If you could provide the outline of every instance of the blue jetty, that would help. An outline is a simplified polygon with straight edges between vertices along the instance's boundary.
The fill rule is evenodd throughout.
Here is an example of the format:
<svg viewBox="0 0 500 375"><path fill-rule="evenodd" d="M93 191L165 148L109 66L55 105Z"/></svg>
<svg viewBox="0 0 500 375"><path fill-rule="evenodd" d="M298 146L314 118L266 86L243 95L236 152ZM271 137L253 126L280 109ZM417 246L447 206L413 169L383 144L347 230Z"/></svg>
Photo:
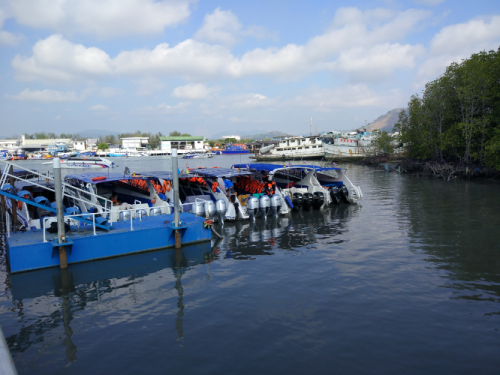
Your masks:
<svg viewBox="0 0 500 375"><path fill-rule="evenodd" d="M6 230L6 255L11 272L15 273L57 266L64 268L70 264L148 251L206 241L209 248L211 237L211 230L205 219L188 212L182 212L182 205L178 196L178 173L162 172L146 172L141 175L129 172L122 174L96 173L69 175L62 183L59 168L54 167L54 177L20 169L29 174L29 178L14 169L12 163L4 162L5 166L0 181L1 214Z"/></svg>

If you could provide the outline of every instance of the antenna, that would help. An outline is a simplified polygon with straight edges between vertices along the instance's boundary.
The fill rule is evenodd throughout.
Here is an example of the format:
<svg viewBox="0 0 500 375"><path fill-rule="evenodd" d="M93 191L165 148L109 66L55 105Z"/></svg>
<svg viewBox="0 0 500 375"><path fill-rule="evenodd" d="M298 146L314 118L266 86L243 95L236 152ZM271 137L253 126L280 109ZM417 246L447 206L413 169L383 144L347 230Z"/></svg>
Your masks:
<svg viewBox="0 0 500 375"><path fill-rule="evenodd" d="M312 136L312 116L310 119L310 136Z"/></svg>

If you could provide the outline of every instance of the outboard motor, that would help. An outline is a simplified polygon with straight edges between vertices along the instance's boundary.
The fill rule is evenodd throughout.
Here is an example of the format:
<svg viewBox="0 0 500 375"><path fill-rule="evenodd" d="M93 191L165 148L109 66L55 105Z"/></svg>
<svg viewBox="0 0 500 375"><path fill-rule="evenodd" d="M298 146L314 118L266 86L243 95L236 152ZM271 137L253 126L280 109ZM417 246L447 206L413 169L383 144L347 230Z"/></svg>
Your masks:
<svg viewBox="0 0 500 375"><path fill-rule="evenodd" d="M259 199L259 216L262 216L267 217L267 216L270 212L270 205L271 205L269 196L265 195L262 195Z"/></svg>
<svg viewBox="0 0 500 375"><path fill-rule="evenodd" d="M279 214L281 207L281 198L279 195L275 194L271 196L271 210L273 215L275 215Z"/></svg>
<svg viewBox="0 0 500 375"><path fill-rule="evenodd" d="M341 185L339 189L341 194L342 200L343 202L348 203L349 203L348 197L349 193L349 192L346 186L345 185Z"/></svg>
<svg viewBox="0 0 500 375"><path fill-rule="evenodd" d="M131 216L131 212L128 210L124 210L119 213L119 221L123 221L130 220Z"/></svg>
<svg viewBox="0 0 500 375"><path fill-rule="evenodd" d="M322 205L323 205L325 200L324 193L322 192L317 192L313 193L313 205L314 209L320 209Z"/></svg>
<svg viewBox="0 0 500 375"><path fill-rule="evenodd" d="M203 201L194 201L196 202L192 203L192 208L191 213L195 214L197 216L204 216L205 214L205 202Z"/></svg>
<svg viewBox="0 0 500 375"><path fill-rule="evenodd" d="M292 198L293 210L298 211L299 211L301 207L303 204L303 197L302 193L295 192L297 193L293 193Z"/></svg>
<svg viewBox="0 0 500 375"><path fill-rule="evenodd" d="M310 210L313 205L313 195L310 193L305 193L303 196L304 199L303 204L303 209L307 211Z"/></svg>
<svg viewBox="0 0 500 375"><path fill-rule="evenodd" d="M340 204L341 202L341 194L337 186L332 186L330 191L330 195L331 199L334 204Z"/></svg>
<svg viewBox="0 0 500 375"><path fill-rule="evenodd" d="M215 216L216 212L216 207L214 202L210 200L205 202L205 215L209 217L209 218L213 218Z"/></svg>
<svg viewBox="0 0 500 375"><path fill-rule="evenodd" d="M221 223L221 225L224 225L224 218L227 210L227 206L225 201L221 199L220 199L218 200L217 200L215 205L216 207L216 211Z"/></svg>
<svg viewBox="0 0 500 375"><path fill-rule="evenodd" d="M247 207L247 211L251 219L257 216L259 209L259 199L253 196L248 199L246 207Z"/></svg>
<svg viewBox="0 0 500 375"><path fill-rule="evenodd" d="M154 207L150 208L150 216L155 216L162 215L162 213L161 208L157 207Z"/></svg>
<svg viewBox="0 0 500 375"><path fill-rule="evenodd" d="M141 209L136 211L136 218L138 218L147 217L148 215L147 216L147 211L145 209Z"/></svg>

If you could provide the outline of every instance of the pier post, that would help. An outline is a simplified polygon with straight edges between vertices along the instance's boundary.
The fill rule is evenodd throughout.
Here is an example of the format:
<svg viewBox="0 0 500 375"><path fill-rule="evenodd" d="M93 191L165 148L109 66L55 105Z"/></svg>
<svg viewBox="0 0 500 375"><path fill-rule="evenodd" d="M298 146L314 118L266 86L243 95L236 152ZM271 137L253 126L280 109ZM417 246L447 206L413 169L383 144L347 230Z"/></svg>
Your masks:
<svg viewBox="0 0 500 375"><path fill-rule="evenodd" d="M11 197L12 211L12 217L13 233L17 232L17 225L18 221L17 214L17 201L12 198ZM9 182L12 187L15 188L15 180L13 176L13 167L11 164L9 171L10 176L9 177Z"/></svg>
<svg viewBox="0 0 500 375"><path fill-rule="evenodd" d="M54 158L53 161L54 183L56 202L57 217L58 239L58 244L66 242L64 222L63 200L62 193L62 186L61 167L59 158ZM67 269L67 257L66 246L59 246L60 269Z"/></svg>
<svg viewBox="0 0 500 375"><path fill-rule="evenodd" d="M173 148L171 157L172 161L172 173L173 179L174 201L174 226L179 228L180 222L179 194L178 168L177 149ZM181 248L181 240L180 233L179 229L175 229L175 248L177 249Z"/></svg>

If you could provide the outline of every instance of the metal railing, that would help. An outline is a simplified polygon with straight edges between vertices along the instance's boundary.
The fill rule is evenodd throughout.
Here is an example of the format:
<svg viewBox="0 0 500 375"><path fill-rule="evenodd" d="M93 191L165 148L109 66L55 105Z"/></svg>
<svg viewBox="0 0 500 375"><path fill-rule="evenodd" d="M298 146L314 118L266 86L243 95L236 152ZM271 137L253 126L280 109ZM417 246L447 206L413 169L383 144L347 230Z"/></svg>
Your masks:
<svg viewBox="0 0 500 375"><path fill-rule="evenodd" d="M22 181L41 188L53 192L55 195L55 190L50 188L46 185L42 185L32 180L25 179L11 174L9 170L11 166L22 170L28 172L33 175L40 177L44 179L48 182L48 180L55 180L47 174L47 175L21 167L19 165L4 161L1 161L6 164L0 180L0 190L2 190L8 177L11 177L19 181ZM93 206L102 206L100 203L95 203L89 200L71 195L65 194L65 188L72 190L78 191L82 193L87 194L95 198L97 202L101 199L103 200L105 204L103 208L105 210L113 205L111 201L104 197L100 196L96 194L92 191L84 190L72 185L62 182L63 190L63 196L80 201L80 202L89 204Z"/></svg>

